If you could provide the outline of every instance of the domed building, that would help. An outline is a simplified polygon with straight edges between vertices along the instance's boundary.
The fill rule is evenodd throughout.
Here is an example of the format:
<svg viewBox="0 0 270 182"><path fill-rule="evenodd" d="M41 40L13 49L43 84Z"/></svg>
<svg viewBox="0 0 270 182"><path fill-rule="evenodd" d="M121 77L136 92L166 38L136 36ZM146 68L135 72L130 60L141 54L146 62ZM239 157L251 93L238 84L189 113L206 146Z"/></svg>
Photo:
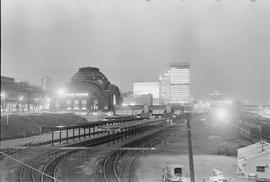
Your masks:
<svg viewBox="0 0 270 182"><path fill-rule="evenodd" d="M121 100L120 93L118 87L110 83L104 74L100 72L98 68L94 67L82 67L71 79L67 86L64 96L65 103L66 107L66 110L82 111L85 110L91 111L96 110L112 110L115 105L119 105Z"/></svg>

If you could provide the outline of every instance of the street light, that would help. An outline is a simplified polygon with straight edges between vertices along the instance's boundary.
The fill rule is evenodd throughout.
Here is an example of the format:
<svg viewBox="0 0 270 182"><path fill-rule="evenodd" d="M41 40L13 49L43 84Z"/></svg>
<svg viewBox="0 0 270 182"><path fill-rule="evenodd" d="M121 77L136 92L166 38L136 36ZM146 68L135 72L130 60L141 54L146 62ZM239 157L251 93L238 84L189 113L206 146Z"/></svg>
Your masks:
<svg viewBox="0 0 270 182"><path fill-rule="evenodd" d="M217 123L218 131L219 132L217 140L218 144L221 143L221 151L220 150L218 151L223 153L226 152L226 145L223 140L224 140L224 129L226 126L230 121L230 114L228 109L226 108L219 108L215 110L214 111L214 121L218 122ZM219 139L220 137L220 141L219 143Z"/></svg>
<svg viewBox="0 0 270 182"><path fill-rule="evenodd" d="M229 115L228 110L227 110L224 108L221 108L217 109L214 113L215 120L218 120L220 122L227 122L229 118Z"/></svg>
<svg viewBox="0 0 270 182"><path fill-rule="evenodd" d="M47 97L46 96L44 102L45 100L45 106L44 104L45 109L50 109L50 104L51 98Z"/></svg>
<svg viewBox="0 0 270 182"><path fill-rule="evenodd" d="M1 94L1 98L3 99L7 96L6 95L3 91Z"/></svg>
<svg viewBox="0 0 270 182"><path fill-rule="evenodd" d="M2 109L2 99L4 103L6 96L7 95L3 92L1 92L1 111L3 111L4 112L6 107L5 105Z"/></svg>
<svg viewBox="0 0 270 182"><path fill-rule="evenodd" d="M46 100L46 102L50 102L51 100L51 99L47 97Z"/></svg>
<svg viewBox="0 0 270 182"><path fill-rule="evenodd" d="M60 88L57 90L57 94L59 97L63 97L65 93L65 89L64 88Z"/></svg>

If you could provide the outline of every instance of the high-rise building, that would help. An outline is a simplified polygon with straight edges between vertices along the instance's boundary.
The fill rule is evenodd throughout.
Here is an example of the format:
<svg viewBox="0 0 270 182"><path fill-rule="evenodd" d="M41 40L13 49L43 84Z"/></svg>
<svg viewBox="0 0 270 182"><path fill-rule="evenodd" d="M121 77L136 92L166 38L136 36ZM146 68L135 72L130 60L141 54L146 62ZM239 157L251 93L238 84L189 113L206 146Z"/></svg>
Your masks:
<svg viewBox="0 0 270 182"><path fill-rule="evenodd" d="M160 104L168 104L170 101L170 73L168 70L168 72L164 74L159 77L160 93Z"/></svg>
<svg viewBox="0 0 270 182"><path fill-rule="evenodd" d="M53 79L51 77L47 76L43 77L41 79L41 86L44 90L48 90L52 89L53 85Z"/></svg>
<svg viewBox="0 0 270 182"><path fill-rule="evenodd" d="M136 82L134 83L133 84L133 94L136 95L145 95L152 94L153 98L153 104L155 105L159 104L159 94L160 96L159 91L160 93L159 88L160 90L159 82Z"/></svg>
<svg viewBox="0 0 270 182"><path fill-rule="evenodd" d="M170 103L188 104L190 101L190 64L186 62L179 62L175 63L171 63L170 66L169 70L170 78Z"/></svg>

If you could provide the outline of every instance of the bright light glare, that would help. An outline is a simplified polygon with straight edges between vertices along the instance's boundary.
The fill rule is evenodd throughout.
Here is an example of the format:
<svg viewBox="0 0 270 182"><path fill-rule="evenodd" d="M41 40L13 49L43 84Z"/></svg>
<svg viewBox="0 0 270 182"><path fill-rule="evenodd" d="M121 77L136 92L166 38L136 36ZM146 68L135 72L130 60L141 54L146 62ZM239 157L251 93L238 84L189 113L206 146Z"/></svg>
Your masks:
<svg viewBox="0 0 270 182"><path fill-rule="evenodd" d="M131 103L128 105L133 106L135 105L135 103Z"/></svg>
<svg viewBox="0 0 270 182"><path fill-rule="evenodd" d="M5 93L1 93L1 97L4 98L5 98L6 94L5 96Z"/></svg>
<svg viewBox="0 0 270 182"><path fill-rule="evenodd" d="M21 96L20 95L19 100L23 100L24 98L25 97Z"/></svg>
<svg viewBox="0 0 270 182"><path fill-rule="evenodd" d="M65 92L65 90L63 88L59 88L57 92L59 96L62 96L60 97L64 96Z"/></svg>
<svg viewBox="0 0 270 182"><path fill-rule="evenodd" d="M228 118L228 114L227 110L223 109L219 109L215 111L215 116L217 120L222 121L226 121Z"/></svg>

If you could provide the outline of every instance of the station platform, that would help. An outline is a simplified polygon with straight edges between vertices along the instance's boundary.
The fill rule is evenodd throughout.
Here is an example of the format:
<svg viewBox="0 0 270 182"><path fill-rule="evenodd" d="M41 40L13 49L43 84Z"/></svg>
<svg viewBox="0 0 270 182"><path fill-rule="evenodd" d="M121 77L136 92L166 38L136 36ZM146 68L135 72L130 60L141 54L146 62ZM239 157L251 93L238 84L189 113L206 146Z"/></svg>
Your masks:
<svg viewBox="0 0 270 182"><path fill-rule="evenodd" d="M152 130L161 126L169 122L168 118L151 119L141 118L131 118L127 119L121 118L123 119L113 119L105 121L87 123L72 125L61 126L47 127L41 129L46 132L39 135L30 137L8 140L1 141L1 149L14 148L23 148L33 146L63 146L76 145L77 143L88 142L89 140L98 138L102 137L106 137L106 140L111 141L121 140L136 136L142 134L147 130Z"/></svg>

